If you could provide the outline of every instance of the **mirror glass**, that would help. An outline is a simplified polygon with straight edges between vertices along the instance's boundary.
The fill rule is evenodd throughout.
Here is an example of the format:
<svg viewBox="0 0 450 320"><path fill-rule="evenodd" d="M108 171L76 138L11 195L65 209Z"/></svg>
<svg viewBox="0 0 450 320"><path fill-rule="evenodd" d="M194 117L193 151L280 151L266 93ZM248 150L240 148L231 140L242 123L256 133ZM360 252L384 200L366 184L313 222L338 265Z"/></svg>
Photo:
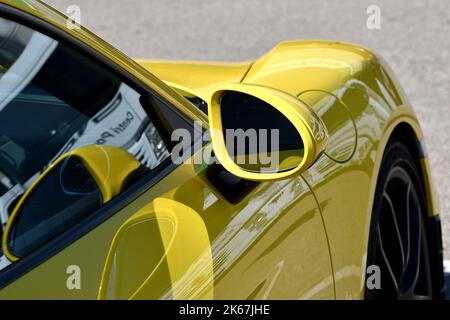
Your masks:
<svg viewBox="0 0 450 320"><path fill-rule="evenodd" d="M68 157L57 165L37 183L17 213L8 240L9 250L17 257L22 257L56 237L102 207L102 197L101 192L96 183L78 158L74 157Z"/></svg>
<svg viewBox="0 0 450 320"><path fill-rule="evenodd" d="M266 102L260 99L244 93L228 91L221 96L220 104L222 128L228 154L235 163L244 170L261 173L278 173L296 168L302 162L304 151L304 145L299 133L292 123L283 114Z"/></svg>

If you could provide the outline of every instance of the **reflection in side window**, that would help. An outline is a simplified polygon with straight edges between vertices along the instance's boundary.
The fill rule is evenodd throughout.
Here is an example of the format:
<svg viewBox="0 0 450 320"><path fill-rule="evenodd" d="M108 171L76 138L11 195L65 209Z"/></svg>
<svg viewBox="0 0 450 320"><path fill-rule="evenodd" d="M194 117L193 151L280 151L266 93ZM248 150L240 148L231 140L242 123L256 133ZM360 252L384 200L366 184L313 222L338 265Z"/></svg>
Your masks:
<svg viewBox="0 0 450 320"><path fill-rule="evenodd" d="M149 173L171 155L166 137L182 122L175 112L157 97L143 97L113 73L77 50L20 24L0 18L0 219L2 230L6 227L9 218L20 198L50 164L69 151L88 145L97 145L118 147L132 155L145 170L139 171ZM74 196L53 190L51 175L45 187L35 193L43 197L58 194L59 200L52 203L51 210L41 210L37 200L28 203L25 210L36 211L34 215L26 215L39 221L37 228L29 229L30 221L20 220L14 230L15 234L23 234L22 243L12 244L25 254L31 249L36 248L47 240L38 230L66 228L77 220L71 216L71 206L64 209L65 215L60 209L61 202L75 206L83 200L94 211L99 205L98 195L93 185L86 185L87 189L93 188L91 193Z"/></svg>
<svg viewBox="0 0 450 320"><path fill-rule="evenodd" d="M54 168L27 199L21 210L20 214L14 222L9 239L8 246L15 256L22 257L26 255L70 228L100 208L103 202L101 192L93 178L80 161L74 157L69 157Z"/></svg>

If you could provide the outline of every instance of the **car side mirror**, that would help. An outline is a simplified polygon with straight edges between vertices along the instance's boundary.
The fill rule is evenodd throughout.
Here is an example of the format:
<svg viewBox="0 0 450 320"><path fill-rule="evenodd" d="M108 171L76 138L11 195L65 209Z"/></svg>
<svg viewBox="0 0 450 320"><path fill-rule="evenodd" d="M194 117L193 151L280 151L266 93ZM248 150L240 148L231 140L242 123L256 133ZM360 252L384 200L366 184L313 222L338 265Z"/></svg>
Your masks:
<svg viewBox="0 0 450 320"><path fill-rule="evenodd" d="M328 136L326 128L320 117L309 107L295 97L276 89L250 84L228 84L220 87L212 94L209 105L208 114L210 125L212 143L215 155L219 161L228 171L237 176L248 180L263 181L282 179L303 172L314 163L326 147Z"/></svg>
<svg viewBox="0 0 450 320"><path fill-rule="evenodd" d="M47 168L23 195L14 209L6 226L2 241L2 248L5 255L10 261L15 261L28 254L55 238L95 212L120 192L127 183L127 179L142 165L129 153L117 147L93 145L75 149L59 157L52 165Z"/></svg>

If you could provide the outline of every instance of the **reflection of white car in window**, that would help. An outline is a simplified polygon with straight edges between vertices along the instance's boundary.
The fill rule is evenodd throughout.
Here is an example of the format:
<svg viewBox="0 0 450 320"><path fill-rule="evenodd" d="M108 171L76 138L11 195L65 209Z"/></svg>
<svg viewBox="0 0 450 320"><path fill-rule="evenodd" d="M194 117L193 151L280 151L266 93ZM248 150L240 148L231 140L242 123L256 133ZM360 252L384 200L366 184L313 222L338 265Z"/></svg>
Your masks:
<svg viewBox="0 0 450 320"><path fill-rule="evenodd" d="M130 152L144 165L151 169L168 156L168 152L159 134L153 126L148 116L141 106L139 99L140 95L122 82L108 99L105 106L98 106L99 111L90 117L41 89L33 86L32 81L40 72L45 64L59 49L58 42L27 28L10 26L6 20L0 18L0 57L5 56L1 53L15 53L8 59L12 64L0 65L0 112L3 121L11 117L11 128L19 118L33 115L20 113L11 103L26 105L35 110L40 108L41 112L35 120L37 128L27 128L27 134L33 136L32 130L36 130L35 138L27 137L27 147L17 141L16 137L9 133L7 127L0 130L0 219L4 228L11 211L20 196L31 185L48 165L62 154L79 147L93 144L117 146ZM44 152L35 151L44 145L54 151L46 150L46 154L51 155L48 159L44 157ZM38 152L42 165L35 161L38 156L29 156L30 152ZM51 113L55 109L59 114Z"/></svg>
<svg viewBox="0 0 450 320"><path fill-rule="evenodd" d="M150 121L144 110L140 107L136 108L132 106L140 106L139 95L133 90L124 84L122 84L117 93L110 103L87 122L85 128L76 132L61 150L52 160L58 158L61 154L82 146L94 144L116 146L126 150L132 154L144 165L151 169L155 167L164 159L168 156L168 152L159 134ZM10 213L10 206L18 196L24 192L33 182L40 175L39 171L26 182L24 186L16 185L12 186L10 181L5 174L0 181L8 191L0 197L0 206L2 222L5 224ZM0 178L3 176L0 171Z"/></svg>
<svg viewBox="0 0 450 320"><path fill-rule="evenodd" d="M77 132L67 144L62 153L67 152L68 150L91 144L108 145L120 147L128 151L132 154L143 164L152 169L165 158L168 156L167 150L162 142L161 137L152 124L142 107L135 108L140 105L139 99L140 95L126 85L122 83L117 93L109 104L99 112L91 119L90 119L82 133Z"/></svg>
<svg viewBox="0 0 450 320"><path fill-rule="evenodd" d="M11 100L15 98L36 74L55 49L58 43L56 41L36 32L30 32L29 28L19 27L16 24L0 18L0 38L2 41L1 51L10 52L12 47L16 48L13 52L19 56L9 58L15 62L10 66L6 72L0 74L0 113L8 104ZM27 186L33 182L29 181L24 187L18 184L14 185L8 175L0 169L0 190L4 190L0 197L0 217L3 228L6 223L9 214L8 209L15 201L18 196L23 193ZM9 140L3 139L0 133L0 153L5 148L9 148L13 147ZM2 140L7 140L3 144ZM34 176L30 180L34 181ZM7 39L7 41L2 40Z"/></svg>
<svg viewBox="0 0 450 320"><path fill-rule="evenodd" d="M0 270L4 269L6 267L12 263L4 256L1 256L0 259Z"/></svg>
<svg viewBox="0 0 450 320"><path fill-rule="evenodd" d="M47 37L37 32L33 32L27 44L23 49L19 57L15 60L13 65L6 72L1 75L0 84L0 113L7 105L13 99L27 86L29 82L40 70L43 65L54 51L58 44L58 42ZM17 46L17 43L21 43L24 39L17 39L19 35L15 34L15 36L9 39L8 43L2 46L1 50L5 50L4 46ZM24 32L19 34L24 38ZM2 40L5 35L1 35L0 39ZM0 29L2 25L0 19Z"/></svg>

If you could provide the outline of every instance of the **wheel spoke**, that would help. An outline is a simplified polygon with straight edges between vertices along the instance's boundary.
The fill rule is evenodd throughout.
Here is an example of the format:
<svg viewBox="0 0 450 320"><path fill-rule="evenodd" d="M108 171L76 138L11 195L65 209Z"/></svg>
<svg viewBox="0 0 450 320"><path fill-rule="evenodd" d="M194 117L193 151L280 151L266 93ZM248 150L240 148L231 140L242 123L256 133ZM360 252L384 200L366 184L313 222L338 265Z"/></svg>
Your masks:
<svg viewBox="0 0 450 320"><path fill-rule="evenodd" d="M410 228L410 199L411 185L412 184L408 183L406 194L406 204L405 202L406 210L406 239L407 245L406 243L407 250L405 262L403 265L402 276L403 277L407 264L408 266L410 256L411 240L411 236L410 238L411 233Z"/></svg>
<svg viewBox="0 0 450 320"><path fill-rule="evenodd" d="M422 233L420 211L419 205L417 202L417 197L409 184L407 194L408 203L407 207L408 233L408 242L409 246L407 259L400 280L400 290L407 295L412 295L418 280L420 270L421 248L421 239ZM414 193L413 197L410 193Z"/></svg>
<svg viewBox="0 0 450 320"><path fill-rule="evenodd" d="M383 195L384 200L386 201L389 206L392 219L394 223L395 234L396 234L400 249L401 253L401 257L402 265L403 267L405 264L405 250L403 244L403 242L398 225L396 214L396 212L392 201L388 193L384 192Z"/></svg>
<svg viewBox="0 0 450 320"><path fill-rule="evenodd" d="M377 229L378 243L382 256L391 278L393 285L394 285L397 292L398 293L399 292L399 288L398 283L390 263L383 246L382 236L381 235L380 228L378 225Z"/></svg>

